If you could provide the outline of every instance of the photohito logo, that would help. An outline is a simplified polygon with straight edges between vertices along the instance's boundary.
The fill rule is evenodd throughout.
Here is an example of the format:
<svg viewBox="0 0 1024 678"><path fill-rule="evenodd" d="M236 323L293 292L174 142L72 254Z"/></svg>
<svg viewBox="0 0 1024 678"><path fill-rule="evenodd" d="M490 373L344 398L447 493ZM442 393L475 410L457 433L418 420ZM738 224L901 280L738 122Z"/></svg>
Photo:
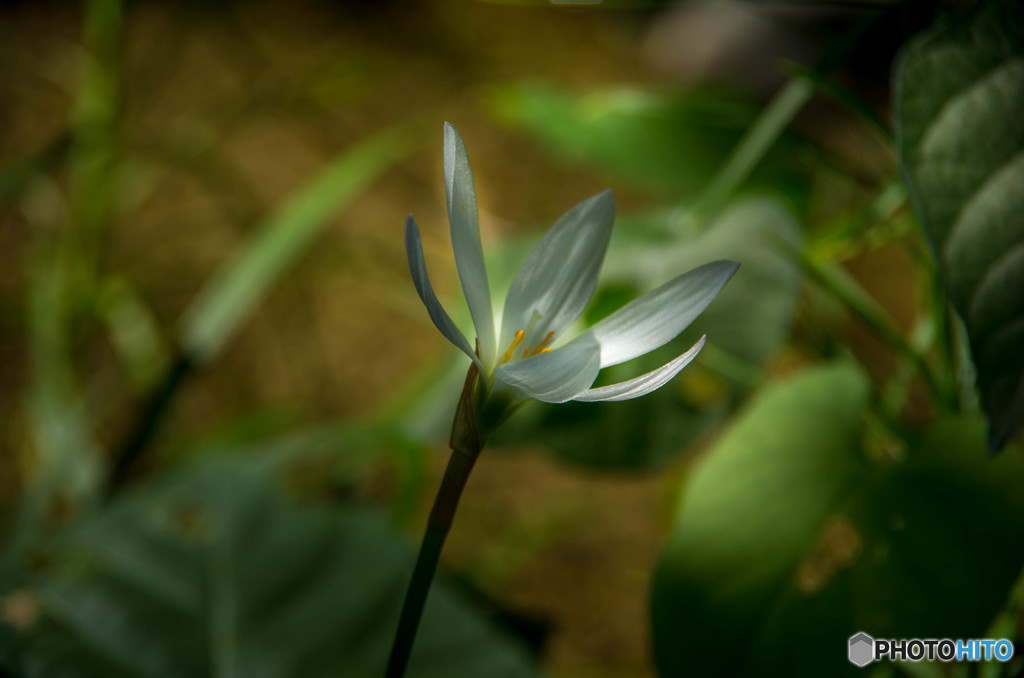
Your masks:
<svg viewBox="0 0 1024 678"><path fill-rule="evenodd" d="M945 662L954 661L970 662L994 660L1007 663L1014 655L1014 645L1009 639L876 639L860 631L849 639L848 654L849 661L859 667L863 667L872 662L884 659L905 661L938 660Z"/></svg>

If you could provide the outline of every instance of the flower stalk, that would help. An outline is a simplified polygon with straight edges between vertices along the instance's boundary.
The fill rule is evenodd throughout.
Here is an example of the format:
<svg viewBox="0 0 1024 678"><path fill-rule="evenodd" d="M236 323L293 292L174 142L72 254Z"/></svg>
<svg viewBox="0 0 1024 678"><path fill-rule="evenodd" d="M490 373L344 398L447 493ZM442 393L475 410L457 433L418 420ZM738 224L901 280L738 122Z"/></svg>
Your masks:
<svg viewBox="0 0 1024 678"><path fill-rule="evenodd" d="M451 456L429 517L425 533L403 604L385 678L400 678L404 675L432 581L435 575L440 556L464 488L482 447L475 420L473 403L479 375L475 362L469 369L455 415L450 438Z"/></svg>

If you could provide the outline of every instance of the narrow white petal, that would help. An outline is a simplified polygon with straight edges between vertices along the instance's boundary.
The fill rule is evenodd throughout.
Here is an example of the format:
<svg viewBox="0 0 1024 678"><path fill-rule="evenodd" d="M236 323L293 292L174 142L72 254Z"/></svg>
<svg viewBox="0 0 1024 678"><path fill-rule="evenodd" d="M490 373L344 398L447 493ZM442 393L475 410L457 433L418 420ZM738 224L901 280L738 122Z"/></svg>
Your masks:
<svg viewBox="0 0 1024 678"><path fill-rule="evenodd" d="M499 381L511 388L522 398L540 400L545 402L558 403L567 401L589 388L598 374L600 359L600 346L595 343L574 343L560 349L498 366L494 373L497 388Z"/></svg>
<svg viewBox="0 0 1024 678"><path fill-rule="evenodd" d="M463 141L454 126L446 122L444 126L444 172L451 237L459 276L477 333L481 358L485 365L493 365L495 350L494 324L489 287L482 249L474 184L470 165Z"/></svg>
<svg viewBox="0 0 1024 678"><path fill-rule="evenodd" d="M738 263L727 261L716 261L702 266L678 277L628 304L595 325L573 342L596 340L601 346L601 368L618 364L652 351L678 336L711 302L739 267Z"/></svg>
<svg viewBox="0 0 1024 678"><path fill-rule="evenodd" d="M504 346L511 342L516 331L528 327L535 312L541 317L524 338L525 345L535 346L550 331L559 332L574 321L587 305L594 291L608 244L614 219L614 203L610 189L583 201L568 211L545 235L524 262L511 286L505 303L499 345Z"/></svg>
<svg viewBox="0 0 1024 678"><path fill-rule="evenodd" d="M663 386L695 358L704 345L706 336L702 336L696 344L683 354L659 368L634 379L598 388L592 388L575 397L574 400L587 402L606 401L621 401L643 396Z"/></svg>
<svg viewBox="0 0 1024 678"><path fill-rule="evenodd" d="M410 271L417 291L428 312L431 319L437 328L449 341L468 355L483 371L483 367L465 337L448 315L434 293L428 275L423 254L420 232L413 216L409 214L405 223L405 243Z"/></svg>

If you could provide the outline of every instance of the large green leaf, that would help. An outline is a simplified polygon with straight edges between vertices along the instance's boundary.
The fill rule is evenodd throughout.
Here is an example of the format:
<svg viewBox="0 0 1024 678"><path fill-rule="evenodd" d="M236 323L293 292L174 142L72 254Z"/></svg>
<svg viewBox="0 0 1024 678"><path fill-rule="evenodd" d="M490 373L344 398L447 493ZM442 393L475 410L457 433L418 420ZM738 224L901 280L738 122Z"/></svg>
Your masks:
<svg viewBox="0 0 1024 678"><path fill-rule="evenodd" d="M661 557L653 583L652 604L656 660L662 675L772 675L809 676L857 674L846 658L846 640L860 630L877 637L983 637L1024 564L1024 469L1015 457L990 462L981 452L984 442L983 422L973 418L943 420L912 442L906 461L869 459L860 447L861 423L868 402L868 380L850 364L818 367L765 390L689 477L672 536Z"/></svg>
<svg viewBox="0 0 1024 678"><path fill-rule="evenodd" d="M916 211L932 245L953 304L966 323L984 406L989 418L989 448L994 451L1007 444L1024 425L1024 275L1024 77L1024 5L1010 1L992 1L977 7L967 22L959 21L910 44L896 70L896 118L900 157Z"/></svg>
<svg viewBox="0 0 1024 678"><path fill-rule="evenodd" d="M708 343L703 355L672 383L640 399L613 403L568 403L555 406L533 405L512 418L502 439L531 439L550 447L559 455L578 463L605 468L638 469L661 465L730 412L731 403L744 389L743 379L755 379L761 365L771 358L786 339L799 296L801 274L793 261L793 253L801 247L803 235L789 211L770 199L753 199L736 202L702 233L678 237L678 212L660 215L662 239L657 238L658 226L650 220L619 220L602 277L605 281L587 314L592 321L620 307L639 291L652 288L685 271L719 258L741 262L741 268L711 305L680 338L650 355L601 372L604 383L626 380L666 363L707 333ZM721 372L744 378L723 380ZM718 375L705 367L716 367Z"/></svg>
<svg viewBox="0 0 1024 678"><path fill-rule="evenodd" d="M113 676L118 677L246 676L253 677L382 676L412 562L411 546L372 511L351 506L315 507L300 504L283 496L266 474L233 466L207 466L145 492L123 499L89 523L78 527L51 559L48 577L32 590L41 603L42 619L23 631L13 672L29 678ZM431 594L410 664L411 676L532 676L536 673L522 648L483 621L440 583ZM0 641L8 641L12 630L0 622Z"/></svg>

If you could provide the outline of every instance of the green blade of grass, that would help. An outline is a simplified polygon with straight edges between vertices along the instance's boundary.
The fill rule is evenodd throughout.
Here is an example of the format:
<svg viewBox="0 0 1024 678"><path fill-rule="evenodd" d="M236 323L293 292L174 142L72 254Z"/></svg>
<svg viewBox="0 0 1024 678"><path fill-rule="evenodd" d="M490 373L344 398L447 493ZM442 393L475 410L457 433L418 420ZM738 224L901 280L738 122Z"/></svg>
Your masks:
<svg viewBox="0 0 1024 678"><path fill-rule="evenodd" d="M72 354L75 320L90 311L100 236L110 220L114 204L117 112L119 106L118 59L121 18L121 0L92 0L84 6L82 39L85 58L82 78L77 89L68 131L0 183L9 196L24 188L29 190L24 207L27 220L35 226L29 278L28 333L32 368L25 400L33 447L19 519L15 529L14 545L24 545L41 525L56 526L94 505L99 484L102 450L93 433L94 423L79 391ZM44 179L38 180L38 175L63 156L67 147L70 198L65 206L59 190Z"/></svg>
<svg viewBox="0 0 1024 678"><path fill-rule="evenodd" d="M253 310L282 273L293 264L329 222L331 215L348 206L374 180L397 161L418 148L423 137L406 124L375 134L341 154L267 219L240 251L216 272L199 293L183 318L179 330L182 351L194 362L203 363L215 356Z"/></svg>
<svg viewBox="0 0 1024 678"><path fill-rule="evenodd" d="M814 87L804 79L793 78L781 89L763 110L755 122L744 135L706 189L695 202L685 219L706 217L721 209L783 132L794 117L814 94Z"/></svg>

